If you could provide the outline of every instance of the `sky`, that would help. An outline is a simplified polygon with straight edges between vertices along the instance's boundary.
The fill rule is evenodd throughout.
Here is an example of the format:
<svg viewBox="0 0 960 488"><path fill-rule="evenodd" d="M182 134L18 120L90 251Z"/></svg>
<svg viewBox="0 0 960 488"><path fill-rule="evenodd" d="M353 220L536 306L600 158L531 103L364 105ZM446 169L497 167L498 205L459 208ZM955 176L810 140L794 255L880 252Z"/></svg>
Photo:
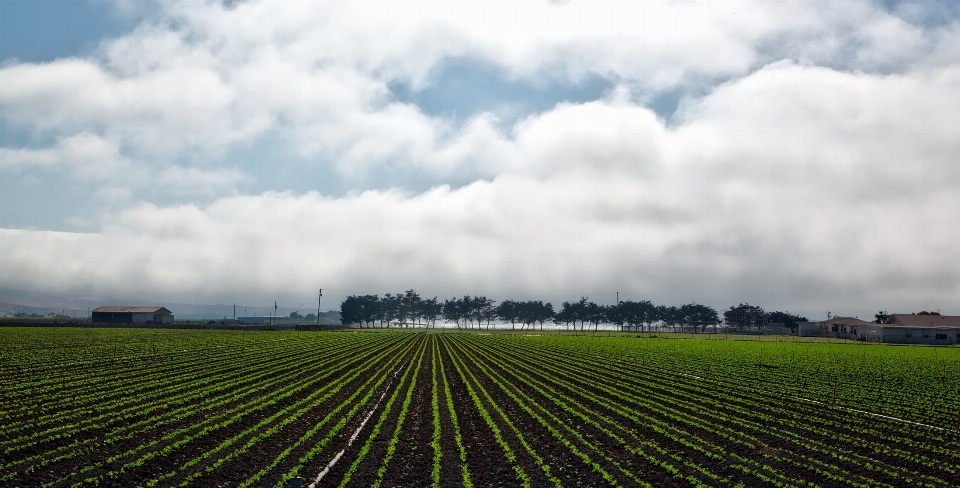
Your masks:
<svg viewBox="0 0 960 488"><path fill-rule="evenodd" d="M820 319L827 314L871 318L876 311L960 313L960 4L949 0L885 1L735 0L347 2L152 0L0 0L0 287L150 302L277 304L288 308L315 302L317 288L324 288L324 308L336 308L345 295L417 290L423 297L481 295L496 299L615 302L616 297L672 305L695 302L723 309L743 302Z"/></svg>

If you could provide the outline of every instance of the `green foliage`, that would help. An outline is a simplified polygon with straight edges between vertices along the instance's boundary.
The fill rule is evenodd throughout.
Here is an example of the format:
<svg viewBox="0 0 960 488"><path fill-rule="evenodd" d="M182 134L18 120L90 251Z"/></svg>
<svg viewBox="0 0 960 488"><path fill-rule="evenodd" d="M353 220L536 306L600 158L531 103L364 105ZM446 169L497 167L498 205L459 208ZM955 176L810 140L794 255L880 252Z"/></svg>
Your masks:
<svg viewBox="0 0 960 488"><path fill-rule="evenodd" d="M808 318L799 315L791 314L788 312L781 312L777 311L769 314L768 321L772 323L781 323L788 327L792 330L796 330L799 326L799 322L807 322Z"/></svg>
<svg viewBox="0 0 960 488"><path fill-rule="evenodd" d="M723 313L725 322L728 326L732 326L739 329L758 328L764 324L765 320L765 312L761 307L749 305L748 303L742 303L735 307L732 307Z"/></svg>
<svg viewBox="0 0 960 488"><path fill-rule="evenodd" d="M122 485L188 486L230 477L230 486L280 485L296 473L313 480L338 451L345 453L338 472L322 483L396 484L395 474L408 459L412 428L419 426L425 484L489 485L487 473L470 471L472 460L505 467L511 478L492 481L530 486L574 484L732 486L955 486L960 476L960 348L773 342L570 336L566 335L361 332L311 333L117 329L6 329L0 329L0 484L14 486Z"/></svg>

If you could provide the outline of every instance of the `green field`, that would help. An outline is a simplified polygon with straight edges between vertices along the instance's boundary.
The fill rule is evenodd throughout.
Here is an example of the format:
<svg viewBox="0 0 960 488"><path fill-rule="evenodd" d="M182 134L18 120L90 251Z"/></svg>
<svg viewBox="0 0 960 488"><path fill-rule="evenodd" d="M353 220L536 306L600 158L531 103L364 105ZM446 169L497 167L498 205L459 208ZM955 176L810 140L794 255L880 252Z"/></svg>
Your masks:
<svg viewBox="0 0 960 488"><path fill-rule="evenodd" d="M960 348L795 342L683 339L659 337L457 333L453 331L405 332L260 332L146 329L0 328L0 486L285 486L296 475L320 486L960 486Z"/></svg>

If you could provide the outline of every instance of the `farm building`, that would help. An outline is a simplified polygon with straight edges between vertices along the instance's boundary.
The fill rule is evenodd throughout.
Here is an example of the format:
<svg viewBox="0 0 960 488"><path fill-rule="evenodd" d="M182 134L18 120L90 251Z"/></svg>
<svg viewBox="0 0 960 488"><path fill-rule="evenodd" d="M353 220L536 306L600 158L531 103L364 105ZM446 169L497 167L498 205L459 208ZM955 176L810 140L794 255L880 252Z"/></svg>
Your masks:
<svg viewBox="0 0 960 488"><path fill-rule="evenodd" d="M879 342L911 344L948 345L960 343L960 328L938 327L913 327L882 324L876 329L880 330L875 334L880 335ZM867 336L864 340L871 340L871 337Z"/></svg>
<svg viewBox="0 0 960 488"><path fill-rule="evenodd" d="M91 318L92 323L112 324L144 324L148 323L163 324L169 324L174 322L174 317L171 311L163 307L131 307L109 306L101 306L93 310Z"/></svg>
<svg viewBox="0 0 960 488"><path fill-rule="evenodd" d="M947 345L960 343L960 316L919 315L907 314L893 314L885 323L879 324L848 317L837 317L821 322L801 322L798 333L801 336L818 337L828 337L857 340L869 342L916 344Z"/></svg>
<svg viewBox="0 0 960 488"><path fill-rule="evenodd" d="M266 325L271 323L275 318L271 316L242 316L237 318L237 322L242 325Z"/></svg>
<svg viewBox="0 0 960 488"><path fill-rule="evenodd" d="M799 322L798 335L802 336L813 337L856 338L857 331L860 327L872 325L872 323L861 320L851 317L834 317L825 321L813 322Z"/></svg>
<svg viewBox="0 0 960 488"><path fill-rule="evenodd" d="M909 327L943 327L960 328L960 316L923 315L911 314L892 314L885 322L885 324Z"/></svg>
<svg viewBox="0 0 960 488"><path fill-rule="evenodd" d="M878 329L882 326L882 342L908 343L919 344L955 344L960 343L960 316L923 315L909 314L893 314L885 323L877 326Z"/></svg>

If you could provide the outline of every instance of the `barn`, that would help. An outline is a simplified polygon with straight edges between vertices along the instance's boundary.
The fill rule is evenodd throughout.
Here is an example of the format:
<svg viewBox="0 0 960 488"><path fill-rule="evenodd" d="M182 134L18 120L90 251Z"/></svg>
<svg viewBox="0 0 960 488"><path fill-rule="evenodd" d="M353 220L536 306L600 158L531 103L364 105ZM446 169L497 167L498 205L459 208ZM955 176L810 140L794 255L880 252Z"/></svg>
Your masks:
<svg viewBox="0 0 960 488"><path fill-rule="evenodd" d="M175 321L172 312L164 307L132 307L110 306L102 306L92 310L91 322L103 324L171 324Z"/></svg>

